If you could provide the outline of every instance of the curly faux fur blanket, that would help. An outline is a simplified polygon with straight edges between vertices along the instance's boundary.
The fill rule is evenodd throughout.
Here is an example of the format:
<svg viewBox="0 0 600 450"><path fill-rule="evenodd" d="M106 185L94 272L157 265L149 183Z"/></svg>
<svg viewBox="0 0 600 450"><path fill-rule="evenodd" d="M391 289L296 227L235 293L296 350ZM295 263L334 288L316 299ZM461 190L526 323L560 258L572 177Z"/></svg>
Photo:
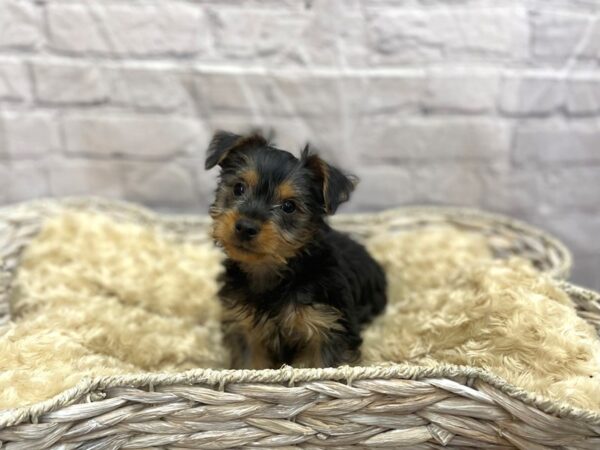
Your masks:
<svg viewBox="0 0 600 450"><path fill-rule="evenodd" d="M220 254L213 246L178 242L156 230L122 222L98 214L68 212L49 221L25 251L16 279L11 300L12 323L0 339L0 408L20 406L48 398L76 384L85 375L104 375L154 371L179 371L199 367L226 367L228 356L221 343L216 278L220 270ZM541 276L523 260L494 261L482 236L438 226L422 230L367 240L366 245L388 272L390 303L386 313L364 331L363 364L402 362L428 366L446 363L475 366L489 370L521 388L579 407L600 411L600 344L594 330L576 315L567 295L551 280Z"/></svg>

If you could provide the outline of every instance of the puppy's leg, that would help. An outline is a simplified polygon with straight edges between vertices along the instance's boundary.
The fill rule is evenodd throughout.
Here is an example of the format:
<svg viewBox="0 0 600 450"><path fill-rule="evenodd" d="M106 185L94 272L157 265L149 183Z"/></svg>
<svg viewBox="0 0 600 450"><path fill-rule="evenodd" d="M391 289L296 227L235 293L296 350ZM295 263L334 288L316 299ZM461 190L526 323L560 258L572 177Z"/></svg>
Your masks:
<svg viewBox="0 0 600 450"><path fill-rule="evenodd" d="M243 329L235 322L223 322L223 338L225 347L230 351L230 368L235 369L239 369L247 367L249 356L249 346Z"/></svg>
<svg viewBox="0 0 600 450"><path fill-rule="evenodd" d="M328 340L324 344L321 349L322 358L324 367L336 367L342 365L357 365L360 361L360 348L362 341L359 333L348 331L344 334L335 332L330 335Z"/></svg>
<svg viewBox="0 0 600 450"><path fill-rule="evenodd" d="M240 324L236 322L224 323L224 343L230 352L230 368L235 369L259 369L274 368L273 362L265 346L262 342L258 341L256 337L246 331L244 327Z"/></svg>
<svg viewBox="0 0 600 450"><path fill-rule="evenodd" d="M347 364L351 365L359 363L360 357L360 337L333 332L325 335L313 338L298 352L292 362L292 366L303 368L314 368L335 367Z"/></svg>
<svg viewBox="0 0 600 450"><path fill-rule="evenodd" d="M300 368L316 368L327 367L323 364L322 351L322 347L321 349L322 341L315 339L313 339L300 349L300 350L294 357L291 364L293 367Z"/></svg>
<svg viewBox="0 0 600 450"><path fill-rule="evenodd" d="M249 335L248 340L249 356L246 368L255 369L260 369L275 368L272 360L270 356L266 347L263 342L256 338L256 336Z"/></svg>

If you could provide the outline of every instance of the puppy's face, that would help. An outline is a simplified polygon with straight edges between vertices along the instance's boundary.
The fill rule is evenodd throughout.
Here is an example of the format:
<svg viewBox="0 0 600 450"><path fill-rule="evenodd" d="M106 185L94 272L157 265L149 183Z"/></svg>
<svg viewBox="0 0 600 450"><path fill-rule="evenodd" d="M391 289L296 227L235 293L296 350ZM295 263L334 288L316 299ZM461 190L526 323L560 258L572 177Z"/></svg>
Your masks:
<svg viewBox="0 0 600 450"><path fill-rule="evenodd" d="M215 200L210 209L210 214L214 220L213 233L216 242L222 246L231 259L245 264L283 264L292 257L311 240L322 221L324 215L333 213L340 203L347 200L354 186L353 181L315 155L310 155L306 148L299 160L288 152L271 147L262 136L253 135L245 137L225 132L219 132L213 137L207 153L206 168L211 168L218 164L221 168L220 178Z"/></svg>

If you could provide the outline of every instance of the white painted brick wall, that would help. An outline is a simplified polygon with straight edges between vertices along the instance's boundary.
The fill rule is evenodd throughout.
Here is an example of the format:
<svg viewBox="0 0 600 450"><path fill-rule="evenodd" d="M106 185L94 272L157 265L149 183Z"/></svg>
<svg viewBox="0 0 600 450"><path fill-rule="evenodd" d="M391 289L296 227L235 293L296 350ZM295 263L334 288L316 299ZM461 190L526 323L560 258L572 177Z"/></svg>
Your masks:
<svg viewBox="0 0 600 450"><path fill-rule="evenodd" d="M205 212L214 188L215 173L203 171L204 148L215 127L243 131L255 126L273 130L280 145L298 150L306 139L320 147L331 160L358 174L363 180L347 210L376 210L396 205L434 203L480 207L514 215L551 230L567 241L576 254L575 280L600 290L600 0L246 0L0 0L0 204L51 195L92 194L137 201L158 209Z"/></svg>

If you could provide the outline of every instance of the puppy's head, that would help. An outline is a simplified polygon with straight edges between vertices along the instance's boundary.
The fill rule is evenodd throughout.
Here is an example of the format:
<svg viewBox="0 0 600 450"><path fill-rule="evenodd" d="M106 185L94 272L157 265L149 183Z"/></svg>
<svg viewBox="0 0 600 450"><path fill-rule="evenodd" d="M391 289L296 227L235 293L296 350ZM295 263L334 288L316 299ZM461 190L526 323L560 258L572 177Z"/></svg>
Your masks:
<svg viewBox="0 0 600 450"><path fill-rule="evenodd" d="M208 170L219 164L221 171L215 199L209 211L214 221L213 234L216 241L223 247L230 258L236 261L248 264L282 264L295 255L311 240L326 216L334 213L339 205L348 200L356 182L355 178L345 175L338 169L328 164L315 154L311 154L307 145L298 159L290 153L273 147L261 136L256 134L246 136L220 131L215 134L208 148L205 166Z"/></svg>

